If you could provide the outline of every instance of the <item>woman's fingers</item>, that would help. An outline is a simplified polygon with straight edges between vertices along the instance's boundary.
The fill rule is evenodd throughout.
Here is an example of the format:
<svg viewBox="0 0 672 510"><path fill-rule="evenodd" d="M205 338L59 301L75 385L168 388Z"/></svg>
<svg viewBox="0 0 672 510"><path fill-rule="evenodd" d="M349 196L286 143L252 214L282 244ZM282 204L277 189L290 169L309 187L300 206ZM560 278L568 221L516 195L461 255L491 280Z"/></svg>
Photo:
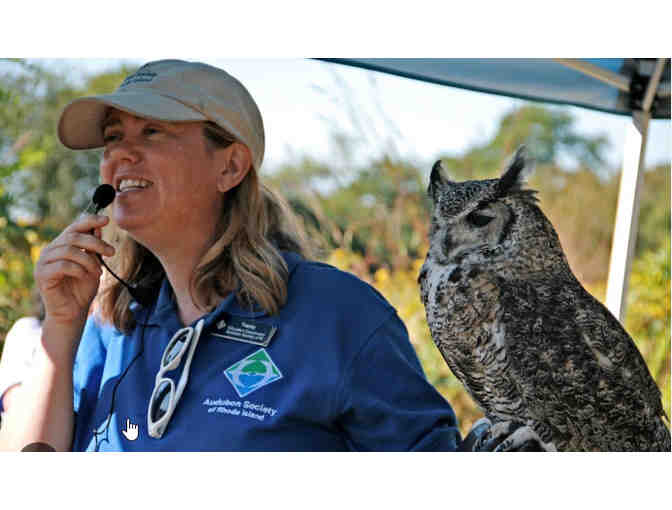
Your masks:
<svg viewBox="0 0 672 510"><path fill-rule="evenodd" d="M77 219L56 238L43 249L35 269L35 278L41 293L48 315L53 318L57 317L62 320L84 316L98 288L102 273L100 256L110 256L114 254L114 248L95 234L110 221L108 217L96 215L87 215Z"/></svg>
<svg viewBox="0 0 672 510"><path fill-rule="evenodd" d="M108 243L97 237L92 233L86 233L70 232L62 237L57 238L54 243L54 248L73 247L77 249L92 253L97 253L104 256L112 256L115 252L114 247Z"/></svg>
<svg viewBox="0 0 672 510"><path fill-rule="evenodd" d="M99 277L101 273L101 265L99 260L91 253L77 247L65 245L66 246L54 246L46 255L44 261L45 269L49 269L57 272L62 268L66 268L75 265L81 267L83 270L82 276L86 276L85 272L93 276ZM72 277L77 275L68 274Z"/></svg>
<svg viewBox="0 0 672 510"><path fill-rule="evenodd" d="M83 215L75 220L74 222L64 229L63 233L70 232L89 232L94 229L104 227L109 221L109 217L102 215Z"/></svg>
<svg viewBox="0 0 672 510"><path fill-rule="evenodd" d="M52 288L63 284L66 278L69 277L76 281L80 281L89 280L93 278L99 278L102 272L96 273L89 270L80 264L66 260L59 260L45 266L43 274L44 286L44 291L48 291Z"/></svg>
<svg viewBox="0 0 672 510"><path fill-rule="evenodd" d="M88 215L79 218L65 229L52 243L53 247L68 246L73 246L80 249L106 256L111 256L115 252L114 247L100 238L100 229L109 222L109 217L98 215Z"/></svg>

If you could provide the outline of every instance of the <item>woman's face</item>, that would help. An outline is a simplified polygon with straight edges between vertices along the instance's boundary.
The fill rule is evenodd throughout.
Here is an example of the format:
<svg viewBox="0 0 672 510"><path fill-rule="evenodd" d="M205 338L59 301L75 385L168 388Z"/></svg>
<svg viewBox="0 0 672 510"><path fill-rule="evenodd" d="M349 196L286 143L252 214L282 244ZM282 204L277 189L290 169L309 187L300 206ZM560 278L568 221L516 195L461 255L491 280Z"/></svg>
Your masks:
<svg viewBox="0 0 672 510"><path fill-rule="evenodd" d="M222 164L222 151L208 151L203 133L203 124L199 122L171 123L142 118L111 108L103 123L104 152L100 167L102 182L112 185L118 191L114 203L113 218L117 224L140 242L150 247L167 242L185 242L191 230L212 235L221 210L222 196L218 179Z"/></svg>

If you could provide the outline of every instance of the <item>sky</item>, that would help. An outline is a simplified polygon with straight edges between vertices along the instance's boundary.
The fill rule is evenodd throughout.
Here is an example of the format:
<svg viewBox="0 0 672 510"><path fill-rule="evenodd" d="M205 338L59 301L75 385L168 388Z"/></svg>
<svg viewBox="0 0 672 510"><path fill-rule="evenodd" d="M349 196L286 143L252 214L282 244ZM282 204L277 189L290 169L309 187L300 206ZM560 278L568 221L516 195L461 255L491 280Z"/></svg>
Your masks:
<svg viewBox="0 0 672 510"><path fill-rule="evenodd" d="M220 67L236 77L246 86L258 103L264 119L266 135L265 169L270 171L285 163L292 163L305 156L336 165L361 164L387 150L428 169L440 155L458 155L474 145L485 142L496 132L499 121L507 112L530 102L500 96L464 90L306 58L280 58L226 59L195 56L181 58L201 61ZM626 127L631 121L628 117L594 111L577 107L563 107L574 117L578 132L588 135L606 134L611 144L604 154L606 170L617 170L621 166ZM77 77L117 67L121 62L139 66L152 58L125 59L47 59L42 62ZM647 166L671 161L670 120L653 120L650 124L645 162ZM333 140L335 131L347 133L354 141L352 159L347 161ZM348 113L348 104L357 113L353 115Z"/></svg>

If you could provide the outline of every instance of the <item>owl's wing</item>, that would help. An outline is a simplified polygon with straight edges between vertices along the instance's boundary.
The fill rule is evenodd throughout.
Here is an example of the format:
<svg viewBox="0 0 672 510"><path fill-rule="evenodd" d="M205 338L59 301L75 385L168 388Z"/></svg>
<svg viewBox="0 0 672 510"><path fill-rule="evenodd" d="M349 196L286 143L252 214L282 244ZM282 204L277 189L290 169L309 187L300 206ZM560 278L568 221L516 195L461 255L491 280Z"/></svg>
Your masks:
<svg viewBox="0 0 672 510"><path fill-rule="evenodd" d="M641 355L630 337L605 307L584 290L577 281L572 279L551 281L542 279L501 283L503 308L501 318L507 340L507 352L510 357L510 376L520 388L528 417L548 424L560 443L566 442L565 449L580 450L650 449L650 437L655 436L663 412L659 391Z"/></svg>
<svg viewBox="0 0 672 510"><path fill-rule="evenodd" d="M610 409L610 418L624 429L632 432L632 441L637 449L661 448L670 451L670 434L662 419L667 418L662 403L660 390L650 372L645 360L633 340L620 323L605 306L582 288L579 300L586 305L577 308L577 322L581 329L583 338L600 367L602 376L599 381L597 395L600 400L606 402ZM592 313L585 312L593 309Z"/></svg>

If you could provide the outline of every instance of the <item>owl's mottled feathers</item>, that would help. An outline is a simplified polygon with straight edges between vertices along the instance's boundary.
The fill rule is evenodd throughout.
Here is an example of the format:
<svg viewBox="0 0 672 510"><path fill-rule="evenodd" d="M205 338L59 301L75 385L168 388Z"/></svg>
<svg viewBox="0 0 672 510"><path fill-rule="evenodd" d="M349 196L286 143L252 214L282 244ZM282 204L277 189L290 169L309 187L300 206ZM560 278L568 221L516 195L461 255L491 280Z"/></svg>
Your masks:
<svg viewBox="0 0 672 510"><path fill-rule="evenodd" d="M550 449L565 451L670 451L670 435L661 401L661 394L634 342L613 315L583 288L570 269L555 230L536 203L535 192L523 187L531 165L523 147L513 156L501 178L455 183L442 176L440 162L433 167L428 192L433 202L429 250L418 280L432 337L449 366L492 422L515 421L528 425Z"/></svg>

